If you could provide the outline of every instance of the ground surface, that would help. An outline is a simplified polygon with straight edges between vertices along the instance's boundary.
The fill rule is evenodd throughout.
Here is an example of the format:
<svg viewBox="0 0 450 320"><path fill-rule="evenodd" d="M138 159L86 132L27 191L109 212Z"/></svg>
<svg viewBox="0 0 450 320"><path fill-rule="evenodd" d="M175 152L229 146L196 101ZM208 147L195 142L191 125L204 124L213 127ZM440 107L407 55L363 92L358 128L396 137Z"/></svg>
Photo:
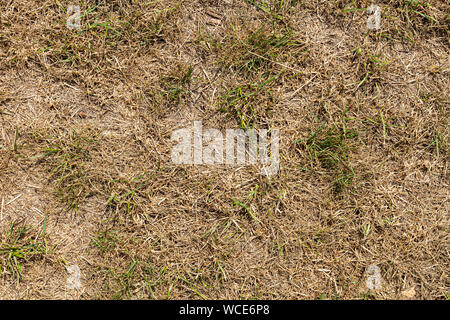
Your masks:
<svg viewBox="0 0 450 320"><path fill-rule="evenodd" d="M50 298L113 299L448 299L450 295L449 236L449 11L448 1L376 0L383 13L380 30L367 30L369 1L269 0L66 1L0 0L0 299ZM193 120L202 120L204 128L235 128L280 129L280 173L269 178L261 175L259 165L234 166L176 165L170 160L173 130L192 126ZM81 6L81 31L66 28L67 8L73 3ZM380 267L382 282L378 290L366 288L367 269L371 264ZM81 288L67 288L67 267L74 265L81 269Z"/></svg>

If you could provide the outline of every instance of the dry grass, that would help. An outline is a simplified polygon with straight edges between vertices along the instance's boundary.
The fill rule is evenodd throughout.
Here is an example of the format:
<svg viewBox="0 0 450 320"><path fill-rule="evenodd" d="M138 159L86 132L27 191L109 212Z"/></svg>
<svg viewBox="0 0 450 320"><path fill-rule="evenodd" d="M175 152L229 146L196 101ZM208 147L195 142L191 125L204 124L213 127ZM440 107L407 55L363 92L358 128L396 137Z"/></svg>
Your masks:
<svg viewBox="0 0 450 320"><path fill-rule="evenodd" d="M449 4L445 1L380 0L376 3L382 8L382 29L367 31L365 9L371 1L219 0L112 1L79 1L83 13L81 31L66 29L67 8L73 1L0 0L0 298L163 299L405 299L413 287L415 299L448 299L450 294L449 265L449 69ZM281 131L281 171L271 179L260 175L258 166L185 166L173 164L169 156L174 143L169 139L173 130L192 126L193 120L202 120L204 128L275 128ZM82 290L65 290L65 266L77 264L82 272ZM373 263L380 267L384 286L372 292L365 285L365 269Z"/></svg>

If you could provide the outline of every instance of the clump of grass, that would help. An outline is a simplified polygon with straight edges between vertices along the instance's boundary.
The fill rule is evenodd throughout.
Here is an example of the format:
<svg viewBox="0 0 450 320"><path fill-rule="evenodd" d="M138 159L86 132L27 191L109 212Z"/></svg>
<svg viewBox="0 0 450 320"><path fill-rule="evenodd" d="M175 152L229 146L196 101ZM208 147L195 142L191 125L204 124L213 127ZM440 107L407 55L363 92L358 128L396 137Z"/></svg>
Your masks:
<svg viewBox="0 0 450 320"><path fill-rule="evenodd" d="M246 0L260 10L264 12L272 18L277 21L281 21L285 20L288 15L293 8L300 0Z"/></svg>
<svg viewBox="0 0 450 320"><path fill-rule="evenodd" d="M140 265L138 257L133 254L130 245L137 245L133 235L126 232L121 232L114 230L107 229L99 232L94 236L90 242L90 247L96 250L99 254L99 260L98 269L104 275L106 282L104 295L105 294L114 299L122 299L128 297L135 286L136 276L136 268ZM117 262L112 266L106 262L113 259Z"/></svg>
<svg viewBox="0 0 450 320"><path fill-rule="evenodd" d="M330 127L323 124L318 128L310 133L308 137L303 142L304 147L309 153L312 168L320 167L320 170L325 170L329 175L331 172L333 179L333 191L337 194L341 193L347 186L351 184L354 173L352 166L350 165L348 156L353 147L352 140L358 136L357 131L352 129L347 129L345 124L341 127L333 123Z"/></svg>
<svg viewBox="0 0 450 320"><path fill-rule="evenodd" d="M393 7L397 9L400 13L400 16L404 22L411 26L415 31L423 31L424 28L428 29L429 26L437 28L443 27L439 25L440 21L443 22L448 21L448 11L445 15L445 4L434 1L429 1L425 2L416 0L397 0L392 3ZM448 10L448 3L447 8Z"/></svg>
<svg viewBox="0 0 450 320"><path fill-rule="evenodd" d="M59 22L63 27L60 32L41 35L36 35L42 47L38 51L38 55L45 55L48 60L58 64L63 63L69 63L74 67L84 66L93 67L97 69L106 66L115 68L117 52L135 52L151 48L154 44L165 41L166 35L172 31L170 25L171 19L179 12L179 3L174 1L154 2L143 4L136 3L130 4L102 1L93 3L89 0L81 8L81 29L68 32L64 29L67 17L65 6L59 5L60 18Z"/></svg>
<svg viewBox="0 0 450 320"><path fill-rule="evenodd" d="M15 223L11 223L8 231L4 235L0 234L0 276L15 278L18 284L21 280L25 265L30 262L43 259L46 254L50 252L51 248L48 247L46 233L46 222L45 222L41 233L37 232L36 227L27 226L23 220Z"/></svg>
<svg viewBox="0 0 450 320"><path fill-rule="evenodd" d="M263 26L255 31L243 36L235 31L224 40L222 44L217 44L217 51L222 52L217 61L224 67L232 69L248 78L257 74L266 73L272 69L278 60L284 60L289 56L295 56L299 48L303 48L303 44L294 34L290 29L285 28L278 32L269 31Z"/></svg>
<svg viewBox="0 0 450 320"><path fill-rule="evenodd" d="M172 108L181 107L186 99L190 98L190 86L193 80L193 66L178 62L169 71L165 71L155 82L156 86L152 85L145 85L145 88L143 92L143 97L151 102L148 104L154 113L162 117Z"/></svg>
<svg viewBox="0 0 450 320"><path fill-rule="evenodd" d="M332 124L330 127L321 127L311 134L306 141L306 148L310 153L312 161L318 161L323 168L328 169L334 169L339 165L344 163L348 160L347 153L349 148L346 142L348 139L352 139L357 136L357 132L352 130L344 132L344 130Z"/></svg>
<svg viewBox="0 0 450 320"><path fill-rule="evenodd" d="M236 199L233 199L234 205L232 206L236 207L240 207L243 214L249 217L255 221L256 222L260 222L258 219L254 214L251 208L248 204L242 202Z"/></svg>
<svg viewBox="0 0 450 320"><path fill-rule="evenodd" d="M115 232L110 230L104 230L106 231L101 231L97 233L95 237L91 240L90 245L96 248L101 252L99 253L103 254L112 250L115 249L120 239L118 239Z"/></svg>
<svg viewBox="0 0 450 320"><path fill-rule="evenodd" d="M366 10L372 4L379 5L382 12L382 25L381 29L374 32L369 32L371 36L386 38L399 39L414 43L420 37L440 36L444 39L448 37L450 17L449 13L449 5L448 1L434 0L392 0L376 3L367 0L359 1L336 0L327 2L317 8L313 5L302 1L302 5L314 10L321 10L323 15L326 16L328 23L337 24L348 19L353 15L358 15L365 18L368 17Z"/></svg>
<svg viewBox="0 0 450 320"><path fill-rule="evenodd" d="M356 89L361 87L365 87L373 90L376 89L379 93L380 89L380 86L382 83L391 61L385 59L380 55L373 55L365 53L361 48L354 49L355 55L358 60L357 72L359 75L360 80L352 85L356 85Z"/></svg>
<svg viewBox="0 0 450 320"><path fill-rule="evenodd" d="M163 92L163 96L167 98L170 101L180 102L183 94L187 93L189 83L191 82L192 78L193 67L179 64L177 68L169 74L161 79L161 85Z"/></svg>
<svg viewBox="0 0 450 320"><path fill-rule="evenodd" d="M270 84L279 76L277 75L266 78L268 79L261 83L247 83L243 85L237 86L227 90L223 94L219 103L220 111L229 114L232 118L236 118L242 128L252 128L259 118L268 113L272 108L276 101L276 97L275 96L270 88Z"/></svg>
<svg viewBox="0 0 450 320"><path fill-rule="evenodd" d="M131 261L127 260L128 263L119 266L115 265L116 266L104 265L98 267L104 275L106 282L106 286L103 288L104 292L102 292L108 299L121 300L121 299L134 298L136 290L143 289L145 290L145 286L142 285L142 281L141 274L143 266L139 259L131 259ZM144 296L140 296L140 298L146 298L149 296L145 295Z"/></svg>
<svg viewBox="0 0 450 320"><path fill-rule="evenodd" d="M410 42L414 42L420 37L428 37L434 35L442 37L448 37L450 17L448 13L449 5L447 1L430 0L426 1L414 0L391 0L387 5L383 6L383 21L385 32L380 33L381 37L394 38L399 37Z"/></svg>
<svg viewBox="0 0 450 320"><path fill-rule="evenodd" d="M156 173L150 174L149 172L145 172L130 180L121 179L121 180L114 179L107 182L106 191L111 196L108 200L108 204L111 210L119 214L123 218L132 217L130 216L140 215L145 218L147 218L147 214L141 210L141 203L148 201L149 197L145 190L147 186L151 183L150 181L155 177Z"/></svg>
<svg viewBox="0 0 450 320"><path fill-rule="evenodd" d="M110 229L98 232L93 238L90 243L90 247L99 252L97 264L98 271L101 273L104 280L104 285L101 293L103 298L114 299L127 299L132 298L149 299L147 298L157 299L157 291L159 292L158 296L163 296L162 289L170 286L171 275L166 266L159 265L153 260L152 255L149 250L139 250L139 248L144 248L142 241L146 241L141 236L133 231L126 231L123 225L116 230ZM145 248L159 245L157 243L148 242ZM115 261L114 265L110 265L110 261Z"/></svg>
<svg viewBox="0 0 450 320"><path fill-rule="evenodd" d="M93 143L97 142L95 133L80 133L73 131L67 139L43 138L48 145L43 151L44 153L38 156L40 162L44 162L50 166L49 180L53 182L55 195L70 209L76 211L80 202L91 194L89 186L89 173L86 167L90 159L89 151Z"/></svg>
<svg viewBox="0 0 450 320"><path fill-rule="evenodd" d="M227 85L219 101L220 111L225 112L237 120L242 128L250 128L267 115L276 103L277 99L273 89L283 74L283 82L292 81L301 73L297 68L287 67L288 64L297 66L303 62L306 56L304 46L300 36L287 27L270 29L263 25L254 31L234 29L228 30L224 38L219 41L212 42L217 56L215 60L227 72L232 71L231 85Z"/></svg>

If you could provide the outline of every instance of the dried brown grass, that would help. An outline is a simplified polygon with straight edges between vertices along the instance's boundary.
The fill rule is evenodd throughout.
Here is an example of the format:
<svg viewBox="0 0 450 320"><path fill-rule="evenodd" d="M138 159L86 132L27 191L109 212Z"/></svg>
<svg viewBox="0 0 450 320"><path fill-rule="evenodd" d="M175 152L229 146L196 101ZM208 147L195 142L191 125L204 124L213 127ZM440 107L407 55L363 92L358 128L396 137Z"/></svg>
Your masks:
<svg viewBox="0 0 450 320"><path fill-rule="evenodd" d="M260 1L205 0L175 1L84 1L82 11L99 5L82 20L82 33L67 30L65 10L71 2L2 0L0 6L0 227L4 236L11 224L22 219L39 230L46 220L51 257L25 262L20 283L6 273L0 275L0 297L4 299L42 298L233 299L313 299L319 297L339 299L404 299L403 291L414 288L417 300L449 298L448 139L449 95L449 6L444 1L428 0L429 7L398 0L378 1L383 10L382 30L368 32L364 10L370 2L330 1L269 1L271 15L256 6ZM224 129L246 126L281 130L281 171L270 179L260 175L258 166L181 166L171 163L171 133L178 128L191 126L193 120L202 120L204 127ZM372 263L382 268L383 288L372 293L365 287L364 270ZM65 290L65 265L80 265L83 287L81 291ZM328 145L340 160L335 164L313 152ZM249 99L228 103L248 92L269 79L273 79ZM244 203L261 222L254 221L234 200Z"/></svg>

